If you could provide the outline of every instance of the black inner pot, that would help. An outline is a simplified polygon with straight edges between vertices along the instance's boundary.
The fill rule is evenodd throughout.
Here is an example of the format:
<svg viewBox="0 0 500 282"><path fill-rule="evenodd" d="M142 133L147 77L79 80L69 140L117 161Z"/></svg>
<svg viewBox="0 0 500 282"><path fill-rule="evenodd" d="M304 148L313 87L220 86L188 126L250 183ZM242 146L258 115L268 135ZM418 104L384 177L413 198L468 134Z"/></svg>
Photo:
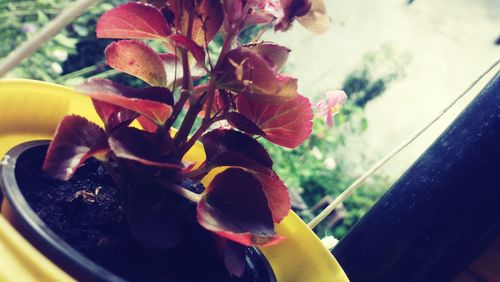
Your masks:
<svg viewBox="0 0 500 282"><path fill-rule="evenodd" d="M92 261L127 281L243 281L275 281L274 275L267 261L256 248L247 248L246 267L245 274L240 278L230 277L216 249L211 233L202 228L196 221L195 206L179 197L174 200L187 207L183 220L184 230L180 244L167 250L159 251L146 249L131 235L126 218L118 200L118 190L98 161L91 159L84 164L70 181L64 182L53 179L42 171L41 167L48 145L46 144L27 148L17 159L15 167L15 175L20 191L29 205L49 230L38 236L50 238L52 242L65 242ZM97 268L97 274L89 275L98 280L114 280L121 279L111 274L106 276L106 270ZM69 261L65 261L71 269L86 262L72 255ZM27 216L23 209L23 205L12 205L15 214ZM10 201L8 189L3 188L5 196ZM41 229L38 227L31 228L27 229Z"/></svg>

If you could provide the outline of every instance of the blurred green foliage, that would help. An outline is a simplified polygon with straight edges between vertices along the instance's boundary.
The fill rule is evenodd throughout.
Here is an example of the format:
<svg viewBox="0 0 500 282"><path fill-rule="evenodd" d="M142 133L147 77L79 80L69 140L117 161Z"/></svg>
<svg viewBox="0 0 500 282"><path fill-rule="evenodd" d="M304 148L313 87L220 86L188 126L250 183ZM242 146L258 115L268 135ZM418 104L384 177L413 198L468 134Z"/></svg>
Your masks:
<svg viewBox="0 0 500 282"><path fill-rule="evenodd" d="M24 41L35 34L40 28L48 22L65 6L72 1L64 0L10 1L4 0L0 0L0 37L3 41L0 45L0 59L6 56L13 50ZM38 52L26 59L17 67L12 75L16 77L25 77L38 79L48 81L54 81L63 71L61 65L70 53L74 52L74 46L77 41L69 37L64 32L59 34L49 42Z"/></svg>

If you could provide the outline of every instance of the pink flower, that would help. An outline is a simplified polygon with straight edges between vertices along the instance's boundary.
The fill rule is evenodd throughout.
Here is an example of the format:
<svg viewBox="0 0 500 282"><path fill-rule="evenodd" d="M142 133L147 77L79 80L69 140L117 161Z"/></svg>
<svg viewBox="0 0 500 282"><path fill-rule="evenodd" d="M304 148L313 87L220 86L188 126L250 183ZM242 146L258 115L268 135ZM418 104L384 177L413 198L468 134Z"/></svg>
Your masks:
<svg viewBox="0 0 500 282"><path fill-rule="evenodd" d="M28 33L32 33L36 32L37 28L33 23L25 23L22 28L23 32Z"/></svg>
<svg viewBox="0 0 500 282"><path fill-rule="evenodd" d="M338 113L341 107L345 103L347 96L345 92L341 90L334 90L332 91L328 91L325 96L317 105L318 115L326 117L326 122L329 127L333 127L334 123L333 117Z"/></svg>

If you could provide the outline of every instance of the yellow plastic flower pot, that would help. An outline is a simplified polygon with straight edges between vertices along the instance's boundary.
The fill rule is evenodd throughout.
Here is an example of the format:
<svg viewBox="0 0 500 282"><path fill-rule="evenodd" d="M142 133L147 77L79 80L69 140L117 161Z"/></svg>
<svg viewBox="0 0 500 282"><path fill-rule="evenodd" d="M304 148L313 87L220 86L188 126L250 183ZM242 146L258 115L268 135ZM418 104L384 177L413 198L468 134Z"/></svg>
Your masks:
<svg viewBox="0 0 500 282"><path fill-rule="evenodd" d="M13 147L26 141L41 139L50 139L57 125L63 116L69 114L77 114L85 117L97 123L101 123L92 106L90 99L77 94L70 88L42 82L27 80L0 80L0 104L2 111L0 126L0 157ZM348 279L335 259L323 245L318 238L296 214L291 212L282 222L276 226L277 232L288 238L282 243L274 246L261 249L269 262L279 282L313 282L348 281ZM74 280L34 248L5 220L13 221L12 216L7 215L9 209L4 200L2 210L4 217L0 216L0 281L71 281ZM188 154L186 158L199 160L204 158L203 146L195 146Z"/></svg>

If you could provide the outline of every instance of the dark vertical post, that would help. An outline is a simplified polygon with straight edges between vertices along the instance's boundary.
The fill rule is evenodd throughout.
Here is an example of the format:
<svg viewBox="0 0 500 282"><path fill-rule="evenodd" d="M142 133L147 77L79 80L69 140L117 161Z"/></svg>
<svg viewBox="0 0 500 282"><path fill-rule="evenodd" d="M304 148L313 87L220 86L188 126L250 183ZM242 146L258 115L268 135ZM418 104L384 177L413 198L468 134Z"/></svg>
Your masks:
<svg viewBox="0 0 500 282"><path fill-rule="evenodd" d="M449 281L491 242L500 235L500 76L498 72L493 79L438 139L434 143L372 208L335 248L333 253L352 281L398 282L423 281Z"/></svg>

